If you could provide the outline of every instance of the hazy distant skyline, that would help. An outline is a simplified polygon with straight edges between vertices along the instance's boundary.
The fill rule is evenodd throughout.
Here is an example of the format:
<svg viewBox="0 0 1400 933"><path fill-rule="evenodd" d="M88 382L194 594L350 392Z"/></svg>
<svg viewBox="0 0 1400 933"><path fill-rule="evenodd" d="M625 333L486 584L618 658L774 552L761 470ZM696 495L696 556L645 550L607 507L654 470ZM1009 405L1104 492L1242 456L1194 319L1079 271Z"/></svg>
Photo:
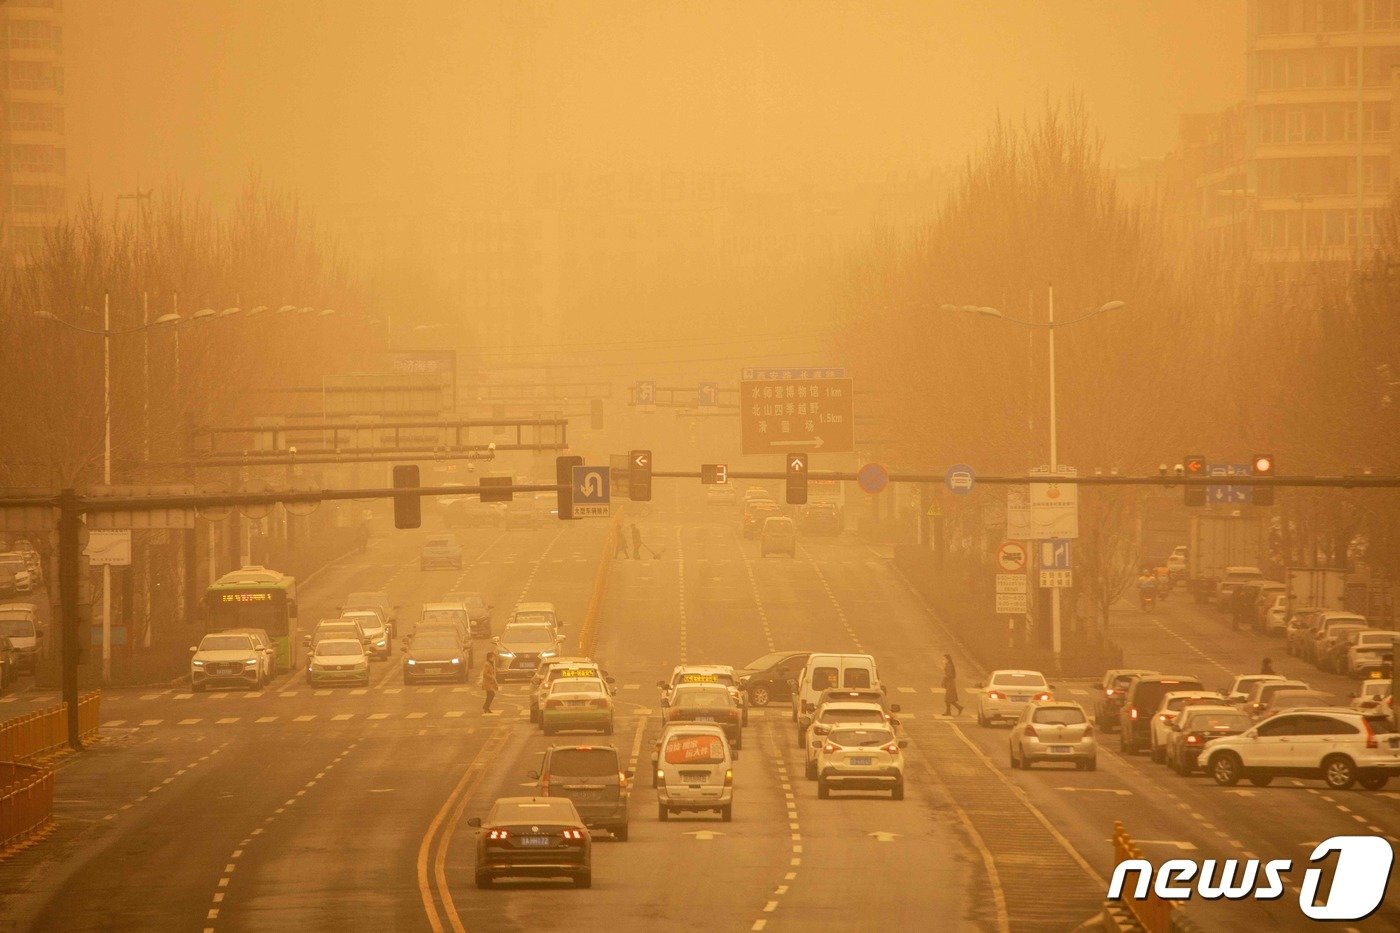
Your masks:
<svg viewBox="0 0 1400 933"><path fill-rule="evenodd" d="M221 205L253 168L329 218L353 203L435 204L463 199L462 179L471 174L538 171L739 170L757 186L796 179L832 184L955 165L977 146L998 114L1013 118L1078 93L1114 162L1161 156L1173 147L1180 114L1221 109L1244 95L1243 0L1019 2L757 3L581 2L550 4L354 0L247 3L234 0L81 0L65 7L69 178L76 195L90 189L100 197L172 181Z"/></svg>

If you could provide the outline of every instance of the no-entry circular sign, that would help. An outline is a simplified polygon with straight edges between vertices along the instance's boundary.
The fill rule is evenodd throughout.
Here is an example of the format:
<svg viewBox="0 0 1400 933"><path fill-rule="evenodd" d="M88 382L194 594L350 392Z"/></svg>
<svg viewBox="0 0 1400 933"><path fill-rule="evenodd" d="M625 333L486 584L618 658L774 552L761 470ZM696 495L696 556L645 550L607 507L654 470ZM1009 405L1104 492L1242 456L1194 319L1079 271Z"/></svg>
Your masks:
<svg viewBox="0 0 1400 933"><path fill-rule="evenodd" d="M998 548L996 557L1000 570L1011 573L1025 571L1027 564L1027 552L1026 547L1022 542L1014 541L1005 541Z"/></svg>
<svg viewBox="0 0 1400 933"><path fill-rule="evenodd" d="M878 494L886 488L889 480L888 470L882 465L877 463L870 463L861 467L857 474L857 482L861 489L869 494Z"/></svg>

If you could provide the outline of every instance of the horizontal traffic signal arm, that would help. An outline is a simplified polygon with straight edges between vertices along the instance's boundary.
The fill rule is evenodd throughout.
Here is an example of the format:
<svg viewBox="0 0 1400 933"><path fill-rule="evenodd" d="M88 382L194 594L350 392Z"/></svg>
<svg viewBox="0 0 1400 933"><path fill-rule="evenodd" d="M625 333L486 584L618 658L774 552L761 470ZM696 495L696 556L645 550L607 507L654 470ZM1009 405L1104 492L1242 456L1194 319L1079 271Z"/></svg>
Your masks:
<svg viewBox="0 0 1400 933"><path fill-rule="evenodd" d="M1056 484L1120 486L1154 486L1170 488L1185 486L1243 485L1289 487L1375 488L1400 488L1400 475L1366 474L1339 476L1280 476L1262 477L1252 475L1197 477L1149 475L1139 476L1105 475L1069 476L1055 475L986 476L978 473L976 483L993 485ZM888 482L931 483L944 484L946 473L891 473ZM788 474L784 471L753 471L743 472L730 469L727 476L731 480L784 480ZM857 473L813 470L808 474L810 481L857 481ZM653 478L699 479L702 474L698 471L653 471Z"/></svg>
<svg viewBox="0 0 1400 933"><path fill-rule="evenodd" d="M381 487L357 489L339 489L250 493L228 493L149 497L80 496L76 501L80 512L97 512L199 508L284 503L306 503L358 499L391 499L397 496L417 496L421 498L440 496L458 497L482 493L484 489L488 494L508 491L512 493L558 492L561 487L554 484L519 484L495 486L467 485L459 486ZM12 507L59 506L59 495L48 496L0 498L0 508Z"/></svg>

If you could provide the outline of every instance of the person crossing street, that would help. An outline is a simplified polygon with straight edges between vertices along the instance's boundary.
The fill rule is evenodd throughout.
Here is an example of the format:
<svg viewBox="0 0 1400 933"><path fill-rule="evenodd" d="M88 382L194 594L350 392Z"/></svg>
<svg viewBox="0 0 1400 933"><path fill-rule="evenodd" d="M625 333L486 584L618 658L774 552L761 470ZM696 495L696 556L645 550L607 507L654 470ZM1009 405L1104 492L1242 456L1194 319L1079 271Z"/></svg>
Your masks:
<svg viewBox="0 0 1400 933"><path fill-rule="evenodd" d="M952 708L956 707L958 716L962 714L963 710L957 684L956 668L950 654L945 653L942 685L944 690L945 708L945 715L953 716Z"/></svg>
<svg viewBox="0 0 1400 933"><path fill-rule="evenodd" d="M488 652L483 667L481 685L485 693L485 699L483 707L483 714L493 714L491 707L498 688L496 665L496 652Z"/></svg>

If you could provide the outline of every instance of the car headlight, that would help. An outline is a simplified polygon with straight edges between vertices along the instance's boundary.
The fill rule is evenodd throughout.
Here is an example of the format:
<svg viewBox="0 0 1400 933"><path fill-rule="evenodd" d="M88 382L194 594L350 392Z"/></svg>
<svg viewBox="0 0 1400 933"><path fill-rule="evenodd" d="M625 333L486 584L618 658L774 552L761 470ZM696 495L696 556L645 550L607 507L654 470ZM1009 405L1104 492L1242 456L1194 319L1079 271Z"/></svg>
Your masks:
<svg viewBox="0 0 1400 933"><path fill-rule="evenodd" d="M244 663L247 666L256 666L260 663L258 659L246 659Z"/></svg>
<svg viewBox="0 0 1400 933"><path fill-rule="evenodd" d="M317 672L318 668L316 666L314 662L308 662L307 668L308 672Z"/></svg>
<svg viewBox="0 0 1400 933"><path fill-rule="evenodd" d="M406 664L410 666L415 666L417 662L412 658L406 659Z"/></svg>
<svg viewBox="0 0 1400 933"><path fill-rule="evenodd" d="M386 640L380 639L374 644L379 648L383 648L387 646Z"/></svg>
<svg viewBox="0 0 1400 933"><path fill-rule="evenodd" d="M451 659L451 663L455 665L459 664L461 663L460 658L455 657Z"/></svg>
<svg viewBox="0 0 1400 933"><path fill-rule="evenodd" d="M506 658L514 658L514 653L510 651L504 650L499 650L497 653L499 657Z"/></svg>
<svg viewBox="0 0 1400 933"><path fill-rule="evenodd" d="M206 663L202 660L195 659L191 661L192 665L196 667L201 667Z"/></svg>
<svg viewBox="0 0 1400 933"><path fill-rule="evenodd" d="M540 652L540 657L542 658L555 656L558 653L555 651L548 650Z"/></svg>

